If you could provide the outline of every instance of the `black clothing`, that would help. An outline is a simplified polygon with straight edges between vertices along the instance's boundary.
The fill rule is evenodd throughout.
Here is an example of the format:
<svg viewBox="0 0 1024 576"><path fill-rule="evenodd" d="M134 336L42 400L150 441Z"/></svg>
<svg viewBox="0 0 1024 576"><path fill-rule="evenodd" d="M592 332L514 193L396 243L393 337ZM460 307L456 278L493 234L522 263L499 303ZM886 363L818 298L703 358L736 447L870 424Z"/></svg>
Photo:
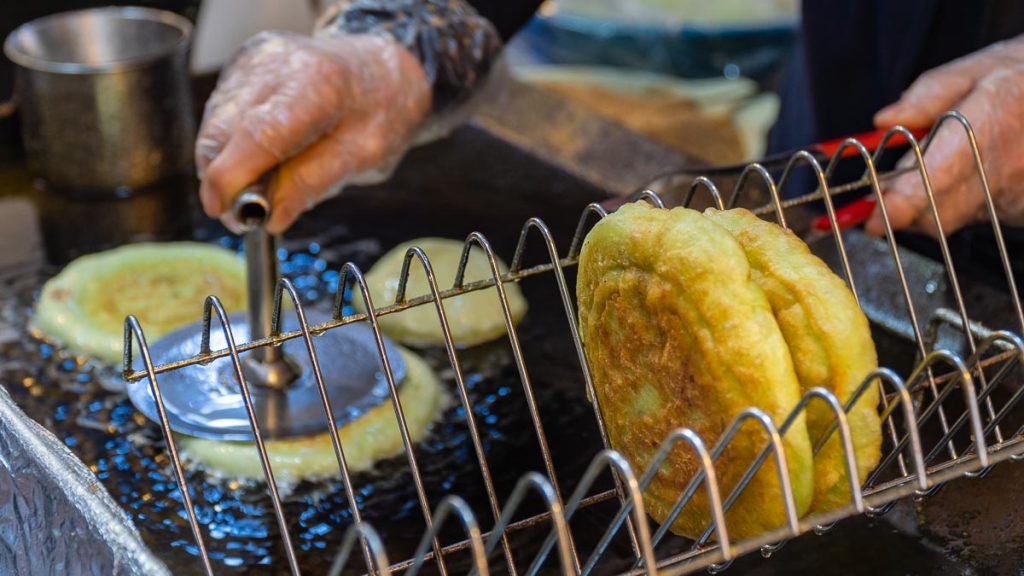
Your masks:
<svg viewBox="0 0 1024 576"><path fill-rule="evenodd" d="M481 15L489 19L494 25L500 34L503 40L508 41L522 28L526 25L543 2L543 0L468 0L468 4L472 5Z"/></svg>

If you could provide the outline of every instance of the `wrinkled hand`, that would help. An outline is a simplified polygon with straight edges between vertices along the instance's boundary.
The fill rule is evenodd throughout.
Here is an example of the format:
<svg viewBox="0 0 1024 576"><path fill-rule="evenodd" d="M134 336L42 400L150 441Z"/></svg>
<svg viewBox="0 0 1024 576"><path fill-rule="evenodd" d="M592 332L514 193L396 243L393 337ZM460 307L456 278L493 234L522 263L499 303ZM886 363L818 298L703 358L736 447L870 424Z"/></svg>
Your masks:
<svg viewBox="0 0 1024 576"><path fill-rule="evenodd" d="M269 31L253 37L223 74L207 105L195 148L197 165L201 179L200 196L205 212L237 230L229 209L235 195L270 169L281 164L270 186L272 213L267 228L272 234L283 231L304 211L339 191L344 184L368 182L368 174L398 160L431 107L431 85L415 57L391 39L365 35L315 38Z"/></svg>
<svg viewBox="0 0 1024 576"><path fill-rule="evenodd" d="M952 109L959 111L972 123L1000 222L1011 225L1024 225L1024 36L992 46L925 73L913 83L897 102L879 111L874 118L876 126L885 128L900 124L913 128L930 126L943 113ZM947 235L972 222L988 220L989 216L970 147L964 130L954 121L946 121L924 156L943 230ZM891 222L895 229L910 229L935 236L937 231L919 173L915 170L883 184L883 191ZM877 207L866 225L868 232L881 235L885 232L881 216ZM913 153L909 152L900 162L900 166L913 166Z"/></svg>

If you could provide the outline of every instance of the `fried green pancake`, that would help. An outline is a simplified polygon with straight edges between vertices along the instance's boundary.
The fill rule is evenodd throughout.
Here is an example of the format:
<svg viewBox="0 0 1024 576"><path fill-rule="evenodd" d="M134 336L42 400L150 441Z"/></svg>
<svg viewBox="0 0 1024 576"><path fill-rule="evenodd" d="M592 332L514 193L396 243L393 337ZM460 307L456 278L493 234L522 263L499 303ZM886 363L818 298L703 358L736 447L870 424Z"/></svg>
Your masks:
<svg viewBox="0 0 1024 576"><path fill-rule="evenodd" d="M36 306L34 326L48 336L75 351L109 363L120 362L123 351L124 320L129 313L137 316L150 343L174 329L201 320L204 300L210 294L218 295L227 311L243 310L246 302L244 264L236 253L216 246L192 242L134 244L78 258L45 284Z"/></svg>
<svg viewBox="0 0 1024 576"><path fill-rule="evenodd" d="M686 426L698 433L710 448L738 413L751 406L761 407L780 426L800 398L800 389L787 348L766 296L753 280L743 250L729 232L693 210L678 208L671 210L655 209L643 204L629 204L600 221L586 237L580 257L577 288L581 336L612 446L627 456L638 476L647 468L661 443L674 428ZM785 525L785 511L774 460L769 458L738 499L727 517L730 537L743 538ZM654 519L664 520L675 501L700 468L693 450L680 444L662 466L645 493L645 506ZM802 415L783 438L798 513L805 513L813 493L812 449ZM724 499L768 441L759 425L749 421L715 464ZM697 537L711 520L705 492L701 488L671 527L674 533Z"/></svg>
<svg viewBox="0 0 1024 576"><path fill-rule="evenodd" d="M387 400L357 419L338 428L350 472L369 470L376 461L402 454L403 444L391 401ZM312 480L341 476L330 435L325 432L311 437L267 441L266 445L275 480L285 487L306 479ZM412 352L402 349L407 372L398 390L411 439L416 443L425 437L431 424L438 419L446 405L448 398L437 377L424 360ZM255 444L251 442L223 441L181 436L178 441L182 451L191 461L196 462L215 475L233 479L263 479L263 474Z"/></svg>
<svg viewBox="0 0 1024 576"><path fill-rule="evenodd" d="M428 256L440 290L451 289L463 251L463 242L440 238L420 238L396 246L383 255L365 276L376 307L383 307L394 303L405 254L413 246L419 246ZM459 346L471 346L504 337L507 332L496 288L491 287L444 300L445 311L453 339ZM443 332L433 303L379 317L381 330L395 340L413 346L444 345ZM488 260L483 250L473 246L465 272L465 283L492 278ZM417 258L410 263L410 273L406 291L407 300L429 294L430 290L425 273ZM527 312L527 304L518 285L514 283L505 283L504 288L508 301L513 322L518 323ZM358 310L365 311L364 303L358 295L352 300ZM502 273L507 272L507 266L499 258L498 263Z"/></svg>
<svg viewBox="0 0 1024 576"><path fill-rule="evenodd" d="M868 321L845 283L792 232L740 208L724 211L709 209L703 215L729 230L745 250L755 281L767 296L791 353L795 369L802 388L822 387L831 390L844 404L863 381L877 366L877 358ZM848 504L851 497L842 444L837 430L815 457L815 494L810 512L830 510ZM870 386L849 413L848 418L858 467L859 483L863 483L878 463L881 455L881 424L877 409L879 400L877 387ZM835 420L833 411L822 402L816 400L808 407L807 418L808 431L815 445Z"/></svg>

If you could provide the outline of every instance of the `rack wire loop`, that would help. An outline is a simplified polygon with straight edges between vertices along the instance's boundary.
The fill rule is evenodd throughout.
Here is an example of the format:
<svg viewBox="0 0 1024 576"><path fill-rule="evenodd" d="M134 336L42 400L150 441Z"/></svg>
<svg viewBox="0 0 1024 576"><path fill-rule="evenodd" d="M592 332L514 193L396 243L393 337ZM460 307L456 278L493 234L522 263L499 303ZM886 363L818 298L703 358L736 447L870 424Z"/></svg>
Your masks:
<svg viewBox="0 0 1024 576"><path fill-rule="evenodd" d="M293 575L297 576L301 573L289 532L278 488L269 459L268 453L255 410L252 395L244 374L228 317L219 299L215 296L208 296L204 302L203 321L203 351L209 353L209 345L212 314L215 313L222 330L230 355L236 379L242 392L242 396L252 431L261 466L271 499L273 511L279 527L290 569Z"/></svg>
<svg viewBox="0 0 1024 576"><path fill-rule="evenodd" d="M420 247L410 247L404 258L394 304L404 303L406 297L405 293L409 275L411 262L415 259L420 263L425 274L432 299L442 332L445 349L452 369L477 459L481 472L494 521L497 522L500 517L500 507L489 466L464 378L435 274L428 257ZM511 546L506 535L502 535L502 544L507 566L511 576L516 576L516 571Z"/></svg>
<svg viewBox="0 0 1024 576"><path fill-rule="evenodd" d="M579 257L580 252L585 235L588 230L587 226L592 220L591 215L595 215L597 222L608 215L608 211L598 203L590 203L584 209L578 222L567 256L568 259L573 261Z"/></svg>
<svg viewBox="0 0 1024 576"><path fill-rule="evenodd" d="M332 563L328 576L341 576L348 563L355 540L359 537L363 546L369 550L373 562L367 561L368 573L372 575L376 573L380 576L390 576L391 572L390 565L383 543L379 535L371 525L363 522L355 522L346 531L339 551Z"/></svg>
<svg viewBox="0 0 1024 576"><path fill-rule="evenodd" d="M645 201L657 208L664 209L666 208L665 203L658 193L653 190L648 188L649 189L644 189L640 192L638 197L640 201Z"/></svg>
<svg viewBox="0 0 1024 576"><path fill-rule="evenodd" d="M782 437L795 421L801 410L793 410L781 427L776 427L771 417L759 408L747 408L739 413L716 444L712 451L712 458L716 461L731 443L742 426L749 421L760 424L768 438L767 446L762 450L730 492L723 505L723 509L727 513L743 491L759 470L770 454L774 454L781 495L786 516L786 523L794 536L799 534L799 519ZM694 544L695 548L705 545L710 538L715 526L713 521ZM672 522L678 513L674 508L667 521Z"/></svg>
<svg viewBox="0 0 1024 576"><path fill-rule="evenodd" d="M969 359L965 362L965 366L974 366L978 365L983 354L1000 342L1007 343L1013 346L1017 352L1000 370L992 380L986 384L980 377L984 375L983 369L978 368L979 381L983 383L983 388L974 400L978 402L991 399L991 394L997 384L1024 356L1024 343L1013 334L1005 331L999 331L986 338ZM961 415L951 426L949 431L938 442L940 446L962 428L971 414L970 410ZM993 414L990 420L983 429L981 436L983 438L993 431L998 429L998 423L1005 415L1005 411L1001 415ZM1024 392L1024 387L1019 387L1005 404L1003 408L1011 408ZM938 449L933 449L925 458L925 462L930 462L938 455ZM976 442L972 442L967 449L971 450L975 447ZM1001 435L996 437L996 443L1002 443Z"/></svg>
<svg viewBox="0 0 1024 576"><path fill-rule="evenodd" d="M647 524L640 485L629 463L619 452L609 449L604 449L595 456L580 480L576 489L567 502L564 513L565 521L569 522L578 509L581 502L595 481L605 469L610 468L613 475L618 475L624 488L629 505L634 517L639 549L635 551L638 563L642 563L648 574L656 574L657 572L653 546L648 524ZM542 546L540 555L547 554L554 543L556 535L552 532ZM620 504L620 511L626 508L627 502ZM588 560L588 566L592 563Z"/></svg>
<svg viewBox="0 0 1024 576"><path fill-rule="evenodd" d="M688 188L681 205L685 207L689 208L695 196L697 190L701 188L706 190L710 195L715 207L720 210L724 210L725 206L723 202L721 194L714 182L708 178L703 176L696 177ZM663 204L659 207L664 208Z"/></svg>
<svg viewBox="0 0 1024 576"><path fill-rule="evenodd" d="M669 514L659 527L652 539L652 545L656 547L660 542L685 506L690 500L702 481L705 485L717 542L722 549L724 560L732 559L729 535L725 519L725 511L722 501L718 479L714 466L714 458L698 434L687 428L678 428L669 434L662 444L641 480L641 489L645 489L669 454L677 444L685 442L698 454L700 468L677 499Z"/></svg>
<svg viewBox="0 0 1024 576"><path fill-rule="evenodd" d="M133 358L133 344L137 342L151 392L154 398L161 430L171 461L176 483L181 494L186 514L203 566L204 572L209 576L213 576L213 570L188 486L172 429L170 425L144 333L136 316L128 315L124 323L124 341L123 374L127 374L132 370ZM143 382L128 382L129 386L140 386Z"/></svg>
<svg viewBox="0 0 1024 576"><path fill-rule="evenodd" d="M817 191L824 203L834 241L838 252L842 268L842 275L859 306L860 302L841 229L838 223L829 183L831 173L823 170L816 157L805 149L793 154L787 163L778 181L778 190L782 191L796 168L804 164L813 171L817 182ZM836 162L842 149L835 153L829 166Z"/></svg>
<svg viewBox="0 0 1024 576"><path fill-rule="evenodd" d="M738 203L739 197L747 181L754 175L758 177L768 191L777 222L783 228L788 228L778 187L769 171L762 165L756 162L747 165L739 174L728 201L725 206L732 210Z"/></svg>
<svg viewBox="0 0 1024 576"><path fill-rule="evenodd" d="M1009 295L1012 301L1017 318L1017 326L1020 332L1024 335L1024 314L1011 263L1010 263L999 217L994 202L987 175L973 128L968 120L958 111L952 110L946 112L940 116L934 125L926 140L930 142L946 122L955 122L963 129L968 142L974 164L985 199L988 216L992 224L993 233L997 249L1007 282Z"/></svg>
<svg viewBox="0 0 1024 576"><path fill-rule="evenodd" d="M275 288L273 312L271 318L271 336L280 335L283 294L287 293L291 301L302 332L304 343L308 353L314 377L328 423L328 432L336 458L347 502L357 526L363 523L343 446L341 442L332 404L325 386L317 354L303 306L293 285L288 279L280 278ZM367 538L363 538L360 543L366 564L370 565L372 551L368 544ZM385 373L390 374L390 365L385 361ZM384 343L378 338L382 348Z"/></svg>
<svg viewBox="0 0 1024 576"><path fill-rule="evenodd" d="M512 351L513 357L522 386L529 413L541 452L546 474L551 481L550 486L560 508L562 499L558 486L558 480L546 433L540 415L515 324L513 320L507 296L501 279L501 275L496 256L488 240L481 233L473 232L467 237L456 274L453 288L462 288L466 266L474 243L485 253L497 291L507 334ZM569 552L573 557L573 567L579 564L573 552ZM571 538L566 531L566 539ZM574 550L574 545L566 549Z"/></svg>
<svg viewBox="0 0 1024 576"><path fill-rule="evenodd" d="M830 439L834 430L837 426L840 434L840 441L843 448L847 480L850 485L851 499L857 513L862 513L864 509L864 504L860 486L858 468L856 460L856 451L854 446L847 416L847 412L851 408L844 409L839 400L830 390L822 387L813 387L804 394L797 406L796 410L804 409L812 401L817 399L825 403L833 411L834 419L832 425L814 444L813 452L816 457Z"/></svg>
<svg viewBox="0 0 1024 576"><path fill-rule="evenodd" d="M940 250L948 279L961 320L964 326L968 326L970 322L967 312L958 277L943 227L931 182L927 172L921 148L911 132L903 126L896 126L887 131L884 135L880 145L875 154L874 159L877 163L890 139L896 135L902 135L910 145L915 168L917 169L928 203ZM963 330L971 355L976 351L976 343L971 330ZM991 420L995 415L994 407L990 399L986 399L986 409ZM995 433L998 443L1003 440L1001 431L996 425ZM983 388L985 387L984 374L983 371L978 374Z"/></svg>
<svg viewBox="0 0 1024 576"><path fill-rule="evenodd" d="M602 444L606 450L610 447L606 424L594 386L593 378L580 336L577 315L552 233L545 223L540 218L529 218L522 228L510 267L510 274L518 271L522 265L522 260L530 230L535 230L541 235L547 251L559 294L566 316L571 338L581 370L586 396L592 407ZM633 520L627 518L629 537L635 553L639 545ZM614 479L620 502L626 503L627 499L619 476L615 475ZM658 205L664 206L659 196L654 191L646 191ZM582 227L590 211L586 210L581 217L578 229ZM578 566L574 547L574 559Z"/></svg>
<svg viewBox="0 0 1024 576"><path fill-rule="evenodd" d="M453 513L459 520L468 539L474 567L472 574L480 576L489 576L489 570L487 562L488 554L485 549L481 531L478 522L469 505L461 497L450 495L444 498L433 513L431 523L422 538L413 557L414 561L403 576L416 576L423 566L427 550L437 538L440 529Z"/></svg>

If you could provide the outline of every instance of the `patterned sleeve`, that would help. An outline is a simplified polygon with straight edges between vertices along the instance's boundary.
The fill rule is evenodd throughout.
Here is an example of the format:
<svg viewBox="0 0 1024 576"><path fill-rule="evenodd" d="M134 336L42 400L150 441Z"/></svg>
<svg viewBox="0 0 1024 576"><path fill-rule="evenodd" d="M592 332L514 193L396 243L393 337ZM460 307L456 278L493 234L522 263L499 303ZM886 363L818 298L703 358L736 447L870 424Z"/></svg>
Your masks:
<svg viewBox="0 0 1024 576"><path fill-rule="evenodd" d="M444 114L468 100L486 79L502 51L502 40L495 26L464 0L342 0L329 8L317 30L317 35L356 34L387 34L395 39L419 59L433 87L433 110L436 115Z"/></svg>

